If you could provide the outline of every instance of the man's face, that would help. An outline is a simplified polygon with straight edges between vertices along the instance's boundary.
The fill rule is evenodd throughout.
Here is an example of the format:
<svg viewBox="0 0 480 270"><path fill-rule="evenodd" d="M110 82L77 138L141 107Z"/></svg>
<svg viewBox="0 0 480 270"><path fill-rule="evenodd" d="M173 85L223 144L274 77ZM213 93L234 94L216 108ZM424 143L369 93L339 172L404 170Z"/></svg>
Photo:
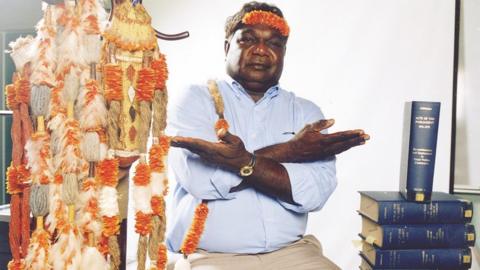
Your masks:
<svg viewBox="0 0 480 270"><path fill-rule="evenodd" d="M264 92L270 87L277 84L282 72L287 39L276 30L264 25L251 25L240 29L235 32L230 39L225 42L226 62L227 73L249 91Z"/></svg>

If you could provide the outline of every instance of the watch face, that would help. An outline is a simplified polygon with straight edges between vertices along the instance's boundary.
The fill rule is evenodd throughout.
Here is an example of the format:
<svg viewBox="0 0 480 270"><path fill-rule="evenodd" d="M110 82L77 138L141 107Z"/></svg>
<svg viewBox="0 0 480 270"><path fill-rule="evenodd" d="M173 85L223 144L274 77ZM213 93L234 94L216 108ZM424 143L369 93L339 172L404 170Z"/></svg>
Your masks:
<svg viewBox="0 0 480 270"><path fill-rule="evenodd" d="M240 174L242 176L248 176L252 174L253 172L253 168L251 167L243 167L242 169L241 167Z"/></svg>

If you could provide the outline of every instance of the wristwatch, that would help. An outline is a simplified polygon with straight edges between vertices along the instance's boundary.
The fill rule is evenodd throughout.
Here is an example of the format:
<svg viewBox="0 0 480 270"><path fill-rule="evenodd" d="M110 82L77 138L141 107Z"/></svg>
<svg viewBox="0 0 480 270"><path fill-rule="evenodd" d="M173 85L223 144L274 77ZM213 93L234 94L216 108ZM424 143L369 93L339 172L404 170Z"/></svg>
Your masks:
<svg viewBox="0 0 480 270"><path fill-rule="evenodd" d="M253 172L254 167L256 162L256 157L254 153L253 152L251 160L248 165L242 167L239 172L242 177L246 177L251 175Z"/></svg>

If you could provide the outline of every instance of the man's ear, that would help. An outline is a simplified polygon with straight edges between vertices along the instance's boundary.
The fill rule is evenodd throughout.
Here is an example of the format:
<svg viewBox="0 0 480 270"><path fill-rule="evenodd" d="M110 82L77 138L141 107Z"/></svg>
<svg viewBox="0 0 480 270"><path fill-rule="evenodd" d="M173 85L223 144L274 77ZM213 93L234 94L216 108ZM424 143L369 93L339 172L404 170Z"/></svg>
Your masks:
<svg viewBox="0 0 480 270"><path fill-rule="evenodd" d="M224 43L224 47L225 55L227 55L230 47L230 41L227 39L225 39Z"/></svg>

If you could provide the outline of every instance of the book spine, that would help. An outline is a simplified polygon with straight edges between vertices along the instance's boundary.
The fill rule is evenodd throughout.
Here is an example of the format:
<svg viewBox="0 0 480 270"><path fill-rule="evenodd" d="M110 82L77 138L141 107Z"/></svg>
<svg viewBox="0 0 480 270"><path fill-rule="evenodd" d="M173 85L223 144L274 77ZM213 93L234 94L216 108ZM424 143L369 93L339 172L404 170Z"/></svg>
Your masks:
<svg viewBox="0 0 480 270"><path fill-rule="evenodd" d="M473 205L471 202L458 200L459 201L421 203L405 202L383 202L379 203L379 213L378 224L433 224L437 223L450 224L458 224L471 222L473 215Z"/></svg>
<svg viewBox="0 0 480 270"><path fill-rule="evenodd" d="M387 269L396 268L403 268L407 269L420 268L462 269L471 267L471 252L469 248L464 249L425 249L403 250L384 250L376 249L374 267L383 267Z"/></svg>
<svg viewBox="0 0 480 270"><path fill-rule="evenodd" d="M469 246L474 246L475 242L475 233L474 226L470 224L427 224L423 225L385 225L381 226L383 231L382 249L386 249L433 248L465 248Z"/></svg>
<svg viewBox="0 0 480 270"><path fill-rule="evenodd" d="M411 111L408 148L406 180L401 182L400 190L406 199L410 201L423 202L430 201L433 183L436 149L439 122L440 106L440 102L421 102L413 101L411 104Z"/></svg>

